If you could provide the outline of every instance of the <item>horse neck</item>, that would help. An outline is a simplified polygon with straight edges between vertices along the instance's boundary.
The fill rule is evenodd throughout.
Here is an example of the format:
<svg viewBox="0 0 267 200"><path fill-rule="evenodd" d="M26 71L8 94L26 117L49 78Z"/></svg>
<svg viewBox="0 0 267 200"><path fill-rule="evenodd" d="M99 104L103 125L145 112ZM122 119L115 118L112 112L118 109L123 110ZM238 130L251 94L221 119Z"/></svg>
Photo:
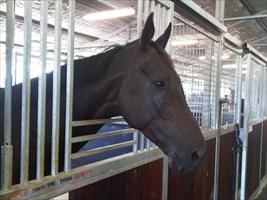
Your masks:
<svg viewBox="0 0 267 200"><path fill-rule="evenodd" d="M122 80L122 76L115 72L110 70L110 66L106 66L106 68L100 67L98 70L96 65L94 68L95 69L87 71L89 73L77 73L74 78L74 112L73 118L76 120L81 120L97 118L109 118L113 116L120 115L118 107L117 100L119 90Z"/></svg>

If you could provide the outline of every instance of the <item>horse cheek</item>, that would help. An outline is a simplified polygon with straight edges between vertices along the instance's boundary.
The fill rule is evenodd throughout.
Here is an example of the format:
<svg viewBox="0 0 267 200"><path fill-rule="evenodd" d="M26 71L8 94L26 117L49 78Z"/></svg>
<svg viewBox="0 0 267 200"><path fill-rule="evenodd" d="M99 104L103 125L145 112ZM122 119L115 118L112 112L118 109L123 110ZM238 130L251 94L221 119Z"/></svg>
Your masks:
<svg viewBox="0 0 267 200"><path fill-rule="evenodd" d="M124 84L120 91L119 98L119 104L121 112L126 121L134 128L139 129L145 126L148 121L149 121L152 115L151 116L152 110L150 107L152 106L151 102L149 102L148 94L146 93L145 89L140 86L138 86L132 82L129 81L128 83ZM136 83L141 85L142 83L138 82L140 83Z"/></svg>

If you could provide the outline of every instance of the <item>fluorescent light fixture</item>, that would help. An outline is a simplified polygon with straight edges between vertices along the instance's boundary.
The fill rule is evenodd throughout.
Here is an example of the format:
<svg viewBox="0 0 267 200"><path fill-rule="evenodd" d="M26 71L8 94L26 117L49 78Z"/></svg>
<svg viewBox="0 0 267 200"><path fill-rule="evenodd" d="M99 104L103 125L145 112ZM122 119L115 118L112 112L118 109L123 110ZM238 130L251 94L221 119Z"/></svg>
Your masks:
<svg viewBox="0 0 267 200"><path fill-rule="evenodd" d="M90 21L101 20L116 18L127 16L130 16L135 14L135 10L132 8L131 7L127 8L115 9L103 11L92 13L86 14L88 15L83 16L83 19Z"/></svg>
<svg viewBox="0 0 267 200"><path fill-rule="evenodd" d="M172 42L172 46L183 46L192 45L198 43L198 41L196 40L191 39L189 40L177 40Z"/></svg>
<svg viewBox="0 0 267 200"><path fill-rule="evenodd" d="M199 56L199 60L205 60L206 58L206 56Z"/></svg>
<svg viewBox="0 0 267 200"><path fill-rule="evenodd" d="M225 54L220 57L224 60L228 60L226 59L230 58L230 55L226 54ZM212 60L215 60L215 56L212 56ZM217 57L217 56L216 55L216 57Z"/></svg>
<svg viewBox="0 0 267 200"><path fill-rule="evenodd" d="M221 58L224 60L228 59L229 57L230 59L230 55L228 54L224 54L224 56L223 54Z"/></svg>
<svg viewBox="0 0 267 200"><path fill-rule="evenodd" d="M236 69L237 67L237 65L235 64L226 64L222 66L222 68L227 69Z"/></svg>

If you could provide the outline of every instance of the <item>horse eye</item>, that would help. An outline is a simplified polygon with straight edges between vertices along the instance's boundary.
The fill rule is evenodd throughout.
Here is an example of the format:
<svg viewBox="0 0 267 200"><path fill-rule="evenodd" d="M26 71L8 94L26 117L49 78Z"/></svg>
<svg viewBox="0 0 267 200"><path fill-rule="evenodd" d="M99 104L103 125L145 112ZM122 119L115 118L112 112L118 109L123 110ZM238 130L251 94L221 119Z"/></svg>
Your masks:
<svg viewBox="0 0 267 200"><path fill-rule="evenodd" d="M165 86L165 82L162 80L158 81L155 81L153 82L154 86L160 88L164 88Z"/></svg>

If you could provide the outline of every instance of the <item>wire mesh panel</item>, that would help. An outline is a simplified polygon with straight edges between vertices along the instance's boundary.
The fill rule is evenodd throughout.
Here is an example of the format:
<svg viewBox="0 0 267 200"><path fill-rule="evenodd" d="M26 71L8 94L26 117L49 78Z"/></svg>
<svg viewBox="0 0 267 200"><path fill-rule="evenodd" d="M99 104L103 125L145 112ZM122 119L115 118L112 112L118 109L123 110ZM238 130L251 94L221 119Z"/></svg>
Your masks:
<svg viewBox="0 0 267 200"><path fill-rule="evenodd" d="M245 79L245 83L243 88L244 108L244 131L241 137L243 141L242 159L241 182L241 187L240 193L241 199L245 199L246 193L247 193L246 189L247 181L247 166L249 138L249 134L255 134L255 131L251 131L255 122L262 122L263 113L262 108L264 101L263 94L266 89L266 84L264 84L264 79L265 63L260 60L254 55L249 53L244 59L243 66L243 79Z"/></svg>
<svg viewBox="0 0 267 200"><path fill-rule="evenodd" d="M235 115L237 103L237 92L238 70L239 65L238 61L239 55L234 52L226 47L223 48L223 53L221 57L222 61L221 83L221 98L225 98L228 99L228 104L223 104L222 107L222 125L231 124L235 122Z"/></svg>
<svg viewBox="0 0 267 200"><path fill-rule="evenodd" d="M261 117L262 110L261 109L261 104L263 100L261 95L262 93L261 88L262 90L263 72L264 66L260 63L254 59L252 57L250 64L251 71L250 72L251 79L250 86L250 115L249 120L251 120L256 119Z"/></svg>
<svg viewBox="0 0 267 200"><path fill-rule="evenodd" d="M176 70L181 79L187 102L192 112L200 127L204 130L215 127L215 111L216 81L218 45L216 42L191 26L183 22L176 18L174 21L173 40L172 45L172 55L175 65Z"/></svg>

